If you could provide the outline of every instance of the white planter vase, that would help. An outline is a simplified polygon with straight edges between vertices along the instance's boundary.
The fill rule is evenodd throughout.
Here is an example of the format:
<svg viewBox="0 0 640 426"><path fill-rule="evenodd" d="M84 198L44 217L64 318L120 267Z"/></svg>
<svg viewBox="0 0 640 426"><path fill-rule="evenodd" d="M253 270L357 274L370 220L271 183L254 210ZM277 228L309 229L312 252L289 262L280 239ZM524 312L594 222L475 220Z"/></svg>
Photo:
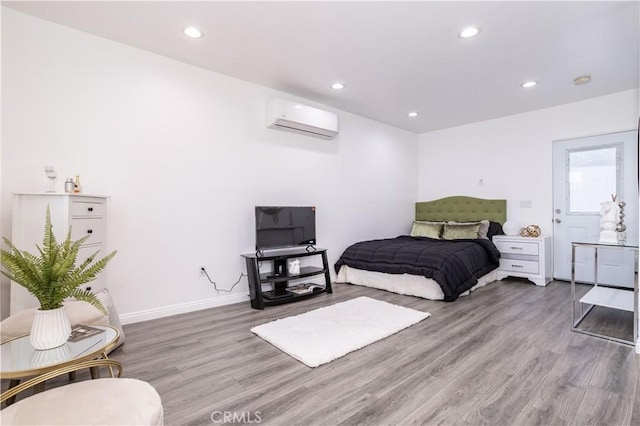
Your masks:
<svg viewBox="0 0 640 426"><path fill-rule="evenodd" d="M55 348L61 346L66 343L71 331L70 323L65 308L61 308L50 310L43 310L37 309L35 313L30 336L30 341L33 347L38 350L45 350Z"/></svg>

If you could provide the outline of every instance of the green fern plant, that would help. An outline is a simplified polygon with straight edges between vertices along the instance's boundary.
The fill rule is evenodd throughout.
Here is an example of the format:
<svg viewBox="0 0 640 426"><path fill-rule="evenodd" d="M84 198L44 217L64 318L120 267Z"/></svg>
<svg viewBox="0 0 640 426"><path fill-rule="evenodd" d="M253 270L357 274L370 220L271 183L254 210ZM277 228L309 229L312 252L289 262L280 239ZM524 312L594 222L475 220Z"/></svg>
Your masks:
<svg viewBox="0 0 640 426"><path fill-rule="evenodd" d="M11 251L1 250L1 264L5 269L2 274L22 286L38 299L41 310L50 310L60 308L66 298L70 297L87 302L106 314L106 310L96 295L78 287L96 279L97 274L101 272L115 255L116 251L93 263L99 251L97 251L79 265L75 265L80 246L86 241L89 235L76 241L71 241L71 227L64 242L58 243L52 229L49 206L47 206L43 242L41 247L36 244L39 255L35 255L14 246L6 237L2 238Z"/></svg>

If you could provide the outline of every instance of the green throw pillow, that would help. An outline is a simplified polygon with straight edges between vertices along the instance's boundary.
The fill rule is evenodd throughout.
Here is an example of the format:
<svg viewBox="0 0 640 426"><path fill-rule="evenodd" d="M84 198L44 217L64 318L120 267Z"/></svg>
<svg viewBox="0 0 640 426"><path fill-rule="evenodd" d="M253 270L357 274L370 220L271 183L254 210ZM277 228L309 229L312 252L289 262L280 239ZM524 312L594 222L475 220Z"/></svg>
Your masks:
<svg viewBox="0 0 640 426"><path fill-rule="evenodd" d="M446 240L467 239L478 239L478 231L480 227L480 223L474 224L452 224L446 223L444 227L442 238Z"/></svg>
<svg viewBox="0 0 640 426"><path fill-rule="evenodd" d="M440 239L443 223L422 222L416 221L413 224L410 236L415 237L425 237L435 239Z"/></svg>
<svg viewBox="0 0 640 426"><path fill-rule="evenodd" d="M478 224L480 225L477 238L480 239L489 239L488 237L488 233L490 224L488 220L482 220L480 221L474 221L464 222L450 221L446 223L451 224L464 224L462 225Z"/></svg>

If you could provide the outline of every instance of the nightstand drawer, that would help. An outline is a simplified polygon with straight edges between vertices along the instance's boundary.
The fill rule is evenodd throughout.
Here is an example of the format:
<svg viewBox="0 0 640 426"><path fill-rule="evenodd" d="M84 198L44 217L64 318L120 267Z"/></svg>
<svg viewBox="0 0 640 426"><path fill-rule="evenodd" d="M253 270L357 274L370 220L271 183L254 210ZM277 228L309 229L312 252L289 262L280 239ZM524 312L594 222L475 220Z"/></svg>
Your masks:
<svg viewBox="0 0 640 426"><path fill-rule="evenodd" d="M505 241L497 240L499 241L494 241L496 246L501 253L508 253L530 255L539 255L539 244L536 242Z"/></svg>
<svg viewBox="0 0 640 426"><path fill-rule="evenodd" d="M536 274L539 272L539 262L525 261L521 260L509 259L500 259L500 269L504 271L508 271L525 273Z"/></svg>

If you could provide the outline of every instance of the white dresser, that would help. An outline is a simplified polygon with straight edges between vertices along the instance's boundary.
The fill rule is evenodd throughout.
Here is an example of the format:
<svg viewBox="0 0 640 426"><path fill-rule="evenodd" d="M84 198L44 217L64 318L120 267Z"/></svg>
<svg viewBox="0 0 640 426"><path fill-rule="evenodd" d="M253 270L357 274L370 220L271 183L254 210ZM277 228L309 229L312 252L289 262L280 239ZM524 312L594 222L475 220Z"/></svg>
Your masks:
<svg viewBox="0 0 640 426"><path fill-rule="evenodd" d="M552 279L551 236L529 237L499 235L493 237L493 242L501 253L500 266L497 272L497 279L500 280L508 276L521 277L526 278L539 286L546 286Z"/></svg>
<svg viewBox="0 0 640 426"><path fill-rule="evenodd" d="M65 239L70 226L72 230L71 239L77 240L86 235L91 235L80 248L76 264L83 262L92 254L99 250L98 259L106 255L106 196L76 195L61 193L45 194L17 194L13 195L12 218L12 232L11 241L17 248L37 254L36 244L42 246L47 205L50 206L51 221L55 237L59 243ZM10 313L14 314L21 310L39 306L37 299L30 294L21 286L12 281L11 286L11 294ZM105 287L105 270L98 275L96 280L86 284L83 288L91 287L92 291L97 291Z"/></svg>

